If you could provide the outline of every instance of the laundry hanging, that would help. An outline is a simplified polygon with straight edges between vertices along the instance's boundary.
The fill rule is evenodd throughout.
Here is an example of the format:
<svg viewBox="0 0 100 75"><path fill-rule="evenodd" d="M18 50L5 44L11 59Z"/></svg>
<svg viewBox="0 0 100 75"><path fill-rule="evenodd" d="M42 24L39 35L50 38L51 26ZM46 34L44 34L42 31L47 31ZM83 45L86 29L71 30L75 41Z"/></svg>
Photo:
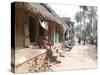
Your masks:
<svg viewBox="0 0 100 75"><path fill-rule="evenodd" d="M48 30L48 23L44 21L42 23L40 20L40 24L42 28L43 27L45 30Z"/></svg>

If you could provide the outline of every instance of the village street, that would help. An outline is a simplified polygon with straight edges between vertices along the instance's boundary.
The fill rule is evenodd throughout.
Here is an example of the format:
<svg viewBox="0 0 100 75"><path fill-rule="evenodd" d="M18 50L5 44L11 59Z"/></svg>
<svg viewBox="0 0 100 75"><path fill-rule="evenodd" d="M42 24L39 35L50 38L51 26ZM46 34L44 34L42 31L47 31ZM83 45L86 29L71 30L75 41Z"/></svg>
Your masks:
<svg viewBox="0 0 100 75"><path fill-rule="evenodd" d="M82 46L84 45L77 45L73 47L71 51L65 51L61 52L63 53L65 57L59 57L58 55L58 60L62 61L61 62L60 64L52 65L52 67L51 67L54 71L65 70L80 69L85 69L96 68L97 67L96 63L97 65L97 51L95 46L88 45Z"/></svg>
<svg viewBox="0 0 100 75"><path fill-rule="evenodd" d="M17 14L12 14L13 17L12 20L14 24L12 24L12 28L13 27L11 31L14 32L14 35L12 35L11 44L11 50L12 48L11 54L12 58L11 63L12 69L14 73L19 73L38 72L57 71L65 70L82 69L87 69L96 68L97 66L97 20L97 7L83 6L70 6L64 5L64 7L60 9L61 5L55 5L42 3L38 3L18 2L14 2L16 3L12 3L12 12L14 12ZM64 13L57 12L58 10L62 12ZM69 6L71 10L69 12ZM14 10L15 8L16 10L16 11ZM62 9L65 8L67 9ZM73 10L76 9L78 10Z"/></svg>

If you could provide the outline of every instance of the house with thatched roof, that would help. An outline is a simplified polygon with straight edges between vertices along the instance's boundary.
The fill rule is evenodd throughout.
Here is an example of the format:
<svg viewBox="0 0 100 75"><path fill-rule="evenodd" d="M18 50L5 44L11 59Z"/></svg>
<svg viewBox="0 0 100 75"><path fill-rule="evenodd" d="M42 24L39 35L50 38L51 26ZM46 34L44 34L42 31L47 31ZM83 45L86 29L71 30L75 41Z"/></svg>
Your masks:
<svg viewBox="0 0 100 75"><path fill-rule="evenodd" d="M15 45L12 45L13 48L18 49L28 47L31 45L29 44L37 45L38 39L39 41L39 37L42 35L47 35L49 37L49 41L53 43L51 44L54 45L55 43L63 41L63 37L62 37L64 33L65 30L69 28L66 28L64 24L65 24L59 17L47 4L39 3L19 2L15 2L15 40L14 38L15 42ZM42 20L46 23L46 27L49 29L46 29L42 27L40 21Z"/></svg>
<svg viewBox="0 0 100 75"><path fill-rule="evenodd" d="M13 4L12 2L11 9L11 40L12 56L11 54L12 58L11 63L12 71L18 73L22 73L29 72L27 62L30 63L35 66L31 67L34 69L38 67L39 67L40 64L44 62L42 61L45 57L45 53L46 51L45 49L41 49L38 47L40 43L39 43L41 38L43 38L40 36L48 36L48 41L52 43L51 44L52 46L56 46L60 43L63 42L64 38L64 34L66 30L69 30L68 26L66 29L65 24L65 22L61 20L61 18L56 14L54 10L52 10L50 6L47 4L39 3L23 2L14 2Z"/></svg>
<svg viewBox="0 0 100 75"><path fill-rule="evenodd" d="M66 30L65 35L65 40L68 39L73 39L75 34L74 33L74 22L70 20L72 19L69 17L62 17L62 20L67 24L64 26L68 27L67 26L71 29L70 30Z"/></svg>

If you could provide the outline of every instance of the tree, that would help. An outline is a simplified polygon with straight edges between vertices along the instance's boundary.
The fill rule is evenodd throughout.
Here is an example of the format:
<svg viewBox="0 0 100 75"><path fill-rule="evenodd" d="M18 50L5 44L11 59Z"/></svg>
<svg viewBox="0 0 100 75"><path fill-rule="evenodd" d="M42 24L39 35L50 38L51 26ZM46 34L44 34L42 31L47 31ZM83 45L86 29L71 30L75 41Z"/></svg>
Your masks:
<svg viewBox="0 0 100 75"><path fill-rule="evenodd" d="M95 35L96 37L97 29L97 7L93 6L80 6L80 11L79 11L76 13L75 18L76 22L80 25L82 25L81 31L79 31L83 34L82 35L90 36L92 32L94 36Z"/></svg>

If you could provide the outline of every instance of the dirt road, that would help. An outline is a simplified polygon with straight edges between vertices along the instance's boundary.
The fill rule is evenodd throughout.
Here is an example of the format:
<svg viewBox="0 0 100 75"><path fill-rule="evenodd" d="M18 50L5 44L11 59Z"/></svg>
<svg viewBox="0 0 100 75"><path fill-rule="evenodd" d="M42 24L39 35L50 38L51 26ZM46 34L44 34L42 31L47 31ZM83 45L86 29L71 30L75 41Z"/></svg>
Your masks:
<svg viewBox="0 0 100 75"><path fill-rule="evenodd" d="M97 66L97 51L95 46L87 45L89 46L85 45L87 46L79 45L77 45L73 47L71 51L63 51L63 55L64 53L65 57L58 57L58 61L59 60L62 62L59 64L54 65L51 67L54 71L65 70L80 69L85 69L96 68Z"/></svg>

